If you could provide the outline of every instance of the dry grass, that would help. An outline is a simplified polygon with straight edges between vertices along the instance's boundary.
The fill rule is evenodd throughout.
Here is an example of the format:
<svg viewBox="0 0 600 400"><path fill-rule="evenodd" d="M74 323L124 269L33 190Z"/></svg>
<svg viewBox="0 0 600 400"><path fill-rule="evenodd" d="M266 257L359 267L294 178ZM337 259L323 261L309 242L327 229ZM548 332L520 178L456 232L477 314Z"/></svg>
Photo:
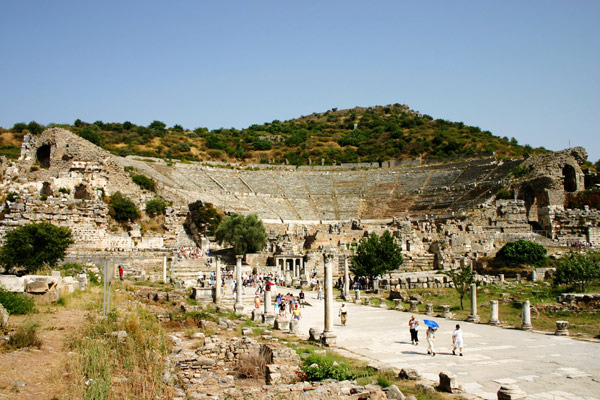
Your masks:
<svg viewBox="0 0 600 400"><path fill-rule="evenodd" d="M236 376L243 379L264 379L266 374L266 363L264 357L262 357L257 352L239 358L235 368Z"/></svg>
<svg viewBox="0 0 600 400"><path fill-rule="evenodd" d="M15 333L11 335L7 343L7 347L12 350L31 347L41 348L42 342L37 333L38 332L39 324L31 320L26 321L18 327Z"/></svg>

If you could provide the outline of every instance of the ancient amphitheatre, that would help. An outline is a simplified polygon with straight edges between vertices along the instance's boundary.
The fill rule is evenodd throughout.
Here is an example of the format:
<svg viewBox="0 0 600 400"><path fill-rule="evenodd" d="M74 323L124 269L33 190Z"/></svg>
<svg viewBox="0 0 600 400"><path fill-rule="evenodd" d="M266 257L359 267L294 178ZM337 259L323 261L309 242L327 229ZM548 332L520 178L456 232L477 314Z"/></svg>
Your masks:
<svg viewBox="0 0 600 400"><path fill-rule="evenodd" d="M185 305L186 289L193 287L196 303L212 303L213 289L197 280L200 270L207 277L215 268L206 252L220 253L219 245L194 233L194 227L186 225L191 203L201 200L226 213L258 214L270 234L265 251L245 255L243 273L280 274L289 290L310 286L310 272L315 270L320 281L324 279L327 254L333 254L329 268L336 279L344 274L344 265L352 254L352 248L366 233L391 231L405 256L401 269L380 280L373 296L379 298L379 291L410 295L414 290L450 288L451 282L441 272L468 264L487 272L478 275L479 289L512 281L517 277L489 273L487 263L505 243L520 239L535 241L560 255L566 253L572 243L585 243L596 249L600 244L600 211L593 209L565 209L565 197L599 185L599 176L581 169L588 156L585 149L578 147L521 159L476 158L427 163L420 160L332 166L239 165L181 162L172 163L136 156L116 157L64 129L52 128L37 136L27 135L23 142L19 161L1 160L2 192L19 194L15 201L7 201L0 227L2 233L29 222L44 221L71 228L75 242L69 249L64 261L95 264L99 267L124 265L129 281L157 282L167 280L176 288L172 296L149 288L136 297L170 302L192 310L199 305ZM120 190L140 206L157 195L172 203L156 230L140 222L117 226L111 219L103 198ZM188 374L194 363L205 362L208 370L214 365L204 357L200 360L176 332L173 362L182 372L173 397L203 398L195 388L205 378ZM597 392L600 370L597 364L577 376L585 390L580 394L573 387L554 398L589 398ZM282 359L271 364L283 365L271 383L288 384L291 354L270 348ZM36 296L65 295L78 284L59 279ZM151 178L157 183L156 193L142 190L130 180L131 170ZM16 291L29 291L28 277L3 276L0 282ZM261 339L236 339L235 345L251 351L272 341L268 334ZM530 276L521 276L533 285L544 285L547 269L529 270ZM224 253L220 263L231 270L236 269L236 259ZM363 396L347 393L349 398L380 398L377 387ZM197 258L181 256L181 249L200 248ZM592 342L580 351L599 355L598 343ZM332 392L345 390L328 387L314 398L333 397ZM469 390L464 396L491 396L489 387L485 392ZM231 307L232 292L225 292L221 307ZM508 189L513 198L496 199L499 189ZM247 319L253 291L248 289L245 294ZM248 398L249 393L230 391L228 395ZM213 348L223 345L217 339L207 339ZM316 316L315 327L322 329L322 317ZM226 357L231 369L236 353ZM427 301L419 301L422 313ZM452 364L440 369L452 371ZM517 177L516 170L526 171Z"/></svg>

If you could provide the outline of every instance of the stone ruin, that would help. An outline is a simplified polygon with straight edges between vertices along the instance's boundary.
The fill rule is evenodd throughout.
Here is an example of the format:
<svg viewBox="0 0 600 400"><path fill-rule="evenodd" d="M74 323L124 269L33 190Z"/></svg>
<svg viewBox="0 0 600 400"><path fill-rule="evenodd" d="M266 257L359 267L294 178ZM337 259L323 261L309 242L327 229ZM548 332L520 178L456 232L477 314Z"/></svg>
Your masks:
<svg viewBox="0 0 600 400"><path fill-rule="evenodd" d="M16 193L16 197L6 201L0 222L0 238L8 230L28 222L45 221L71 228L75 243L69 250L68 261L135 264L144 279L163 279L164 256L169 259L170 277L181 275L193 280L200 270L208 272L213 268L206 253L221 248L211 239L185 229L184 223L190 214L190 205L207 202L224 212L257 213L270 233L267 249L263 253L247 256L243 267L250 271L289 274L291 280L305 281L309 271L323 272L323 251L335 250L336 255L334 275L341 275L343 262L362 238L372 232L380 234L387 230L392 231L404 254L403 271L421 272L470 265L482 257L493 256L505 242L520 239L533 240L545 245L566 245L573 242L600 243L600 212L596 210L565 210L564 205L566 193L578 193L598 180L585 174L580 167L588 156L582 147L522 159L502 160L491 158L431 164L397 165L393 163L367 168L345 165L341 167L315 166L308 167L264 166L221 168L213 163L176 163L169 165L162 160L115 156L64 129L51 128L36 136L26 134L18 161L0 160L0 189L3 194ZM128 224L126 232L114 230L103 198L117 191L127 195L141 208L157 194L171 203L160 233L147 232L137 223ZM156 193L144 191L133 183L126 169L132 169L157 181ZM177 257L177 249L198 247L202 250L193 258ZM499 188L508 188L515 194L512 200L496 200L495 195ZM510 174L517 165L529 172L519 179ZM235 263L224 260L230 267Z"/></svg>

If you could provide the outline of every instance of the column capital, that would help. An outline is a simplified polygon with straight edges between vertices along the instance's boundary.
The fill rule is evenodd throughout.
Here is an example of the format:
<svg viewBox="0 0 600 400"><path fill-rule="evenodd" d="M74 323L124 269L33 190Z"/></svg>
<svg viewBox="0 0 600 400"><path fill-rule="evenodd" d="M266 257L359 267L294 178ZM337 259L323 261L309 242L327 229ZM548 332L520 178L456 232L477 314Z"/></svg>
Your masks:
<svg viewBox="0 0 600 400"><path fill-rule="evenodd" d="M333 261L334 255L334 253L330 252L325 252L327 253L323 253L324 261L325 263L329 263Z"/></svg>
<svg viewBox="0 0 600 400"><path fill-rule="evenodd" d="M240 261L242 260L244 256L242 255L236 255L236 260L240 260Z"/></svg>

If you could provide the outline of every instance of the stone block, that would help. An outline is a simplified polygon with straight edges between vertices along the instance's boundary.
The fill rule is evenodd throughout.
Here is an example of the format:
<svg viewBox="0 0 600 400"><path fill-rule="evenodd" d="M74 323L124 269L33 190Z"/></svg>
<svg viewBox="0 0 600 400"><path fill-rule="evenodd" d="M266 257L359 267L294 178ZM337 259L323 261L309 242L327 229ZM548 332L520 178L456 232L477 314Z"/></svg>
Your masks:
<svg viewBox="0 0 600 400"><path fill-rule="evenodd" d="M459 385L455 375L451 373L447 372L439 372L439 381L438 390L441 391L451 393L458 393L462 392L462 387Z"/></svg>
<svg viewBox="0 0 600 400"><path fill-rule="evenodd" d="M2 304L0 304L0 333L4 331L8 328L8 323L9 315L8 311L4 308Z"/></svg>
<svg viewBox="0 0 600 400"><path fill-rule="evenodd" d="M0 287L2 287L6 290L12 292L21 292L21 293L25 291L25 277L18 277L15 275L0 275Z"/></svg>
<svg viewBox="0 0 600 400"><path fill-rule="evenodd" d="M406 398L396 385L392 385L385 388L383 388L383 392L385 393L388 400L405 400Z"/></svg>
<svg viewBox="0 0 600 400"><path fill-rule="evenodd" d="M418 380L422 378L421 374L415 369L411 368L404 368L402 369L401 369L398 375L399 378L402 379L414 380Z"/></svg>

